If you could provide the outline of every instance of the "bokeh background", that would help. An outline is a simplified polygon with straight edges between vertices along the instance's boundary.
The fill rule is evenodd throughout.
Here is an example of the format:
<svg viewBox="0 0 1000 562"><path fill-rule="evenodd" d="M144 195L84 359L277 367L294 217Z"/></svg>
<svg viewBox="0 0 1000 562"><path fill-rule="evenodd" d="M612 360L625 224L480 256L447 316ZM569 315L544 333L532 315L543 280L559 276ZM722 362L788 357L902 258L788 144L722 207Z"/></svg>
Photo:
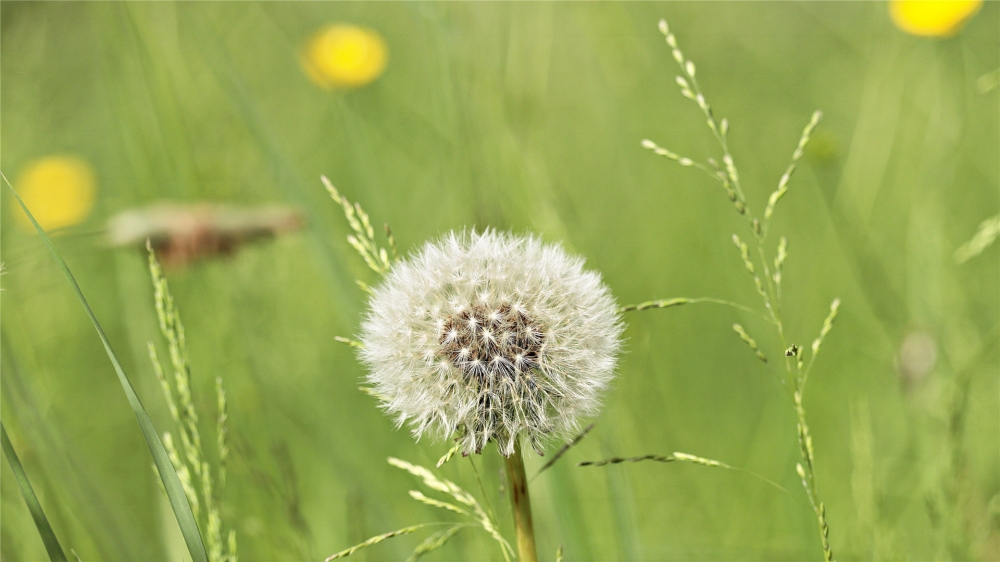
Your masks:
<svg viewBox="0 0 1000 562"><path fill-rule="evenodd" d="M392 227L403 252L452 229L492 227L539 234L580 254L604 277L622 304L663 297L712 296L760 305L730 237L746 228L716 183L640 148L643 137L696 159L718 154L698 109L676 91L674 62L655 23L667 17L718 115L730 118L731 144L753 209L761 211L814 108L826 113L771 230L789 237L783 311L794 342L812 342L834 296L844 303L812 375L805 402L815 442L819 491L827 505L833 549L840 560L1000 560L1000 412L997 247L958 266L951 255L998 206L998 90L979 78L1000 68L1000 5L990 1L952 37L917 37L894 26L887 3L80 3L8 2L2 3L2 170L14 183L37 158L69 154L91 166L95 203L84 219L54 236L157 426L171 422L147 355L146 341L161 344L144 255L137 249L112 249L105 240L106 220L117 212L159 201L292 204L309 218L305 230L167 274L186 328L204 434L213 435L216 375L229 390L232 452L223 500L225 525L236 528L242 560L320 559L370 536L442 515L406 496L415 479L384 462L391 455L430 467L448 444L412 441L357 390L364 374L351 349L333 340L356 333L366 297L353 280L378 281L344 240L349 228L318 180L325 173L346 196ZM630 314L620 372L593 433L532 485L540 554L550 560L562 543L568 560L800 560L821 558L815 522L793 468L799 454L789 396L730 329L740 321L774 358L782 351L757 317L710 303ZM137 425L93 328L38 237L24 228L7 189L2 196L2 418L62 543L86 561L182 559L186 554ZM335 21L364 26L383 37L389 56L384 72L368 85L320 87L299 64L303 48L318 29ZM46 557L6 462L2 466L0 558L14 561ZM579 460L674 451L715 458L771 478L793 492L792 499L747 474L690 465L637 464L578 469ZM468 529L427 559L502 559L484 533ZM390 540L355 556L369 560L404 559L423 535ZM501 459L491 451L476 460L495 508ZM468 459L457 459L440 471L480 496ZM545 461L530 454L529 473Z"/></svg>

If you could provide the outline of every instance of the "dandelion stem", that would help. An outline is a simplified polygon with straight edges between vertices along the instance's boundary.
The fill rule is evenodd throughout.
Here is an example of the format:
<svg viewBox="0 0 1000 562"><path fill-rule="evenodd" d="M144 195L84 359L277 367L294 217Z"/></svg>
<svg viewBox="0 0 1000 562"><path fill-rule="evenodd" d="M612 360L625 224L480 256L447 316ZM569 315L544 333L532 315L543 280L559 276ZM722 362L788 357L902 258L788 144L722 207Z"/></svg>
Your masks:
<svg viewBox="0 0 1000 562"><path fill-rule="evenodd" d="M527 479L522 456L520 440L516 440L512 454L505 459L505 464L511 503L516 531L518 548L518 558L520 562L537 562L537 556Z"/></svg>

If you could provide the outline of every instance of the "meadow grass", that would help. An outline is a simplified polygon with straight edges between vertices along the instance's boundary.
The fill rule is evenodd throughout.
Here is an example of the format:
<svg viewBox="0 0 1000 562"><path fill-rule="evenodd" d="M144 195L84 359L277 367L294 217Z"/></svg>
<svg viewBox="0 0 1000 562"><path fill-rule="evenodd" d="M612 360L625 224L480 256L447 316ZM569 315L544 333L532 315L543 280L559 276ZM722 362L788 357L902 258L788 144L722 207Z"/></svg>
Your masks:
<svg viewBox="0 0 1000 562"><path fill-rule="evenodd" d="M190 360L185 331L161 266L151 246L147 240L150 273L154 289L154 300L161 333L168 344L170 363L173 368L173 384L167 377L158 356L156 344L148 343L150 360L161 387L174 425L175 433L163 431L163 443L206 542L209 562L234 562L238 559L235 529L224 530L219 501L225 486L227 458L229 453L228 436L228 409L226 396L221 377L216 377L216 451L216 466L212 466L206 457L198 421L198 409L192 397ZM180 445L175 444L173 435L180 436Z"/></svg>
<svg viewBox="0 0 1000 562"><path fill-rule="evenodd" d="M762 220L752 212L741 184L740 176L728 143L729 122L726 118L718 119L698 84L695 63L685 57L665 20L660 20L659 28L682 74L675 78L681 94L696 104L703 114L709 129L716 139L722 152L722 166L713 157L702 163L668 150L647 139L641 142L643 147L684 167L695 167L720 184L738 215L745 218L756 250L752 258L749 245L736 234L731 235L745 269L752 277L756 291L761 298L767 320L773 327L784 351L784 372L776 375L785 390L790 392L797 419L797 430L801 461L794 466L817 519L824 560L833 561L825 503L820 499L816 479L814 447L803 404L803 394L808 377L824 339L831 330L840 305L840 298L834 299L819 334L812 342L808 364L804 364L802 348L786 336L781 310L782 270L787 257L788 241L783 235L772 253L766 244L768 230L777 204L788 191L790 180L822 115L819 111L814 112L804 130L792 155L791 161L768 200ZM675 453L670 456L649 455L584 462L579 466L598 466L647 460L662 462L685 461L712 467L734 468L725 463L684 453ZM623 306L622 311L639 311L705 302L728 304L740 310L754 312L746 306L710 297L694 298L680 297ZM762 363L768 364L768 360L756 341L740 323L733 323L733 330ZM766 478L762 478L783 491L787 491ZM773 255L773 275L769 265Z"/></svg>
<svg viewBox="0 0 1000 562"><path fill-rule="evenodd" d="M170 454L157 434L150 418L124 371L120 362L109 340L65 261L56 250L51 241L7 179L1 172L0 177L7 186L38 235L42 239L61 272L65 277L88 316L102 343L107 355L111 362L148 447L165 494L175 515L190 556L195 562L208 561L203 539L197 524L193 505L188 501L184 479L179 475ZM57 554L64 558L64 553L50 544L53 539L50 526L43 525L40 516L33 514L50 555ZM4 430L5 447L12 462L18 462ZM25 493L25 498L34 513L36 506L30 500L30 495ZM27 485L18 477L21 488L26 489Z"/></svg>
<svg viewBox="0 0 1000 562"><path fill-rule="evenodd" d="M77 153L94 166L99 198L88 221L53 236L160 434L174 420L149 359L147 342L161 340L145 254L103 246L102 225L115 212L164 199L296 204L309 218L309 230L166 274L187 329L191 396L206 457L217 468L218 377L225 383L229 455L217 509L245 559L322 559L378 535L428 521L445 521L358 550L355 558L504 559L505 550L473 519L412 497L414 475L384 462L399 457L471 492L507 540L515 537L502 493L504 463L498 455L446 460L451 444L415 443L357 389L362 373L350 344L367 296L354 280L373 285L380 275L343 238L375 239L374 264L452 229L489 226L535 232L584 256L626 305L661 295L714 295L708 304L652 301L670 310L628 314L627 348L617 381L593 430L530 482L540 557L562 552L567 560L818 559L817 514L754 476L676 459L680 450L759 474L802 498L795 462L808 469L794 426L800 417L768 370L796 360L782 355L794 342L808 359L834 294L844 302L802 399L833 551L840 560L990 560L998 549L998 308L996 243L958 265L954 255L998 209L997 90L975 85L997 69L997 4L990 3L953 39L919 39L894 28L883 4L501 4L68 4L0 3L4 125L0 168L11 177L28 161L50 153ZM13 199L3 194L2 246L2 421L61 546L84 560L180 558L187 549L149 463L148 448L91 324L37 235L19 228ZM705 166L718 144L665 69L672 61L653 25L663 15L699 56L695 74L720 114L734 117L726 135L746 200L760 223L811 110L825 110L767 224L768 276L758 258L753 223L734 215L735 202L705 193L704 173L652 160L635 140L651 138ZM364 89L330 93L314 86L297 65L299 49L324 23L347 20L379 31L390 49L386 74ZM8 464L0 465L0 558L45 559L46 550ZM757 304L759 291L741 256L743 242L766 294L781 234L787 238L780 297L788 347ZM314 179L323 175L377 219L361 237ZM649 451L674 460L590 470L574 464ZM542 458L525 455L526 475L536 474L565 444L553 441ZM448 494L420 488L424 498L470 510ZM756 345L766 364L730 330L735 322ZM733 249L734 218L748 225ZM381 221L391 223L394 245L382 234Z"/></svg>

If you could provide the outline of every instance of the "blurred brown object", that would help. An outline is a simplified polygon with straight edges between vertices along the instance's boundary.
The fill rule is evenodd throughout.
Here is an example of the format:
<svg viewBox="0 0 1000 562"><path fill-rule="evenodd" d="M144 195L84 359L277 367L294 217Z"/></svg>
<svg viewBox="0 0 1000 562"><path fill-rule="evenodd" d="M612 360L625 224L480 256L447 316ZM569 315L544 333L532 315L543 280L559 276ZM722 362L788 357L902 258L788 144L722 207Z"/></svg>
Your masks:
<svg viewBox="0 0 1000 562"><path fill-rule="evenodd" d="M281 234L297 231L304 225L304 218L298 210L289 207L271 206L243 208L224 205L159 203L145 208L122 211L108 221L108 235L110 243L116 247L143 247L147 238L165 267L181 268L195 261L233 253L243 244L274 238Z"/></svg>

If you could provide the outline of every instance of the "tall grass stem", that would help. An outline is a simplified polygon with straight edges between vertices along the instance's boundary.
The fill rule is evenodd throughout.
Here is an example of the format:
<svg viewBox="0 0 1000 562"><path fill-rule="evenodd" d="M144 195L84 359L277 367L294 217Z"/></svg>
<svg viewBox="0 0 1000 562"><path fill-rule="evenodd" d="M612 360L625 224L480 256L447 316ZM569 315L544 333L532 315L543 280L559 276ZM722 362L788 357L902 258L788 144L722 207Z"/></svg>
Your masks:
<svg viewBox="0 0 1000 562"><path fill-rule="evenodd" d="M538 562L527 478L522 457L520 439L515 441L513 453L505 459L506 472L517 538L518 558L520 562Z"/></svg>
<svg viewBox="0 0 1000 562"><path fill-rule="evenodd" d="M23 498L35 523L43 542L50 560L54 562L66 562L67 558L41 506L7 434L5 427L0 422L0 441L4 455L12 471Z"/></svg>

